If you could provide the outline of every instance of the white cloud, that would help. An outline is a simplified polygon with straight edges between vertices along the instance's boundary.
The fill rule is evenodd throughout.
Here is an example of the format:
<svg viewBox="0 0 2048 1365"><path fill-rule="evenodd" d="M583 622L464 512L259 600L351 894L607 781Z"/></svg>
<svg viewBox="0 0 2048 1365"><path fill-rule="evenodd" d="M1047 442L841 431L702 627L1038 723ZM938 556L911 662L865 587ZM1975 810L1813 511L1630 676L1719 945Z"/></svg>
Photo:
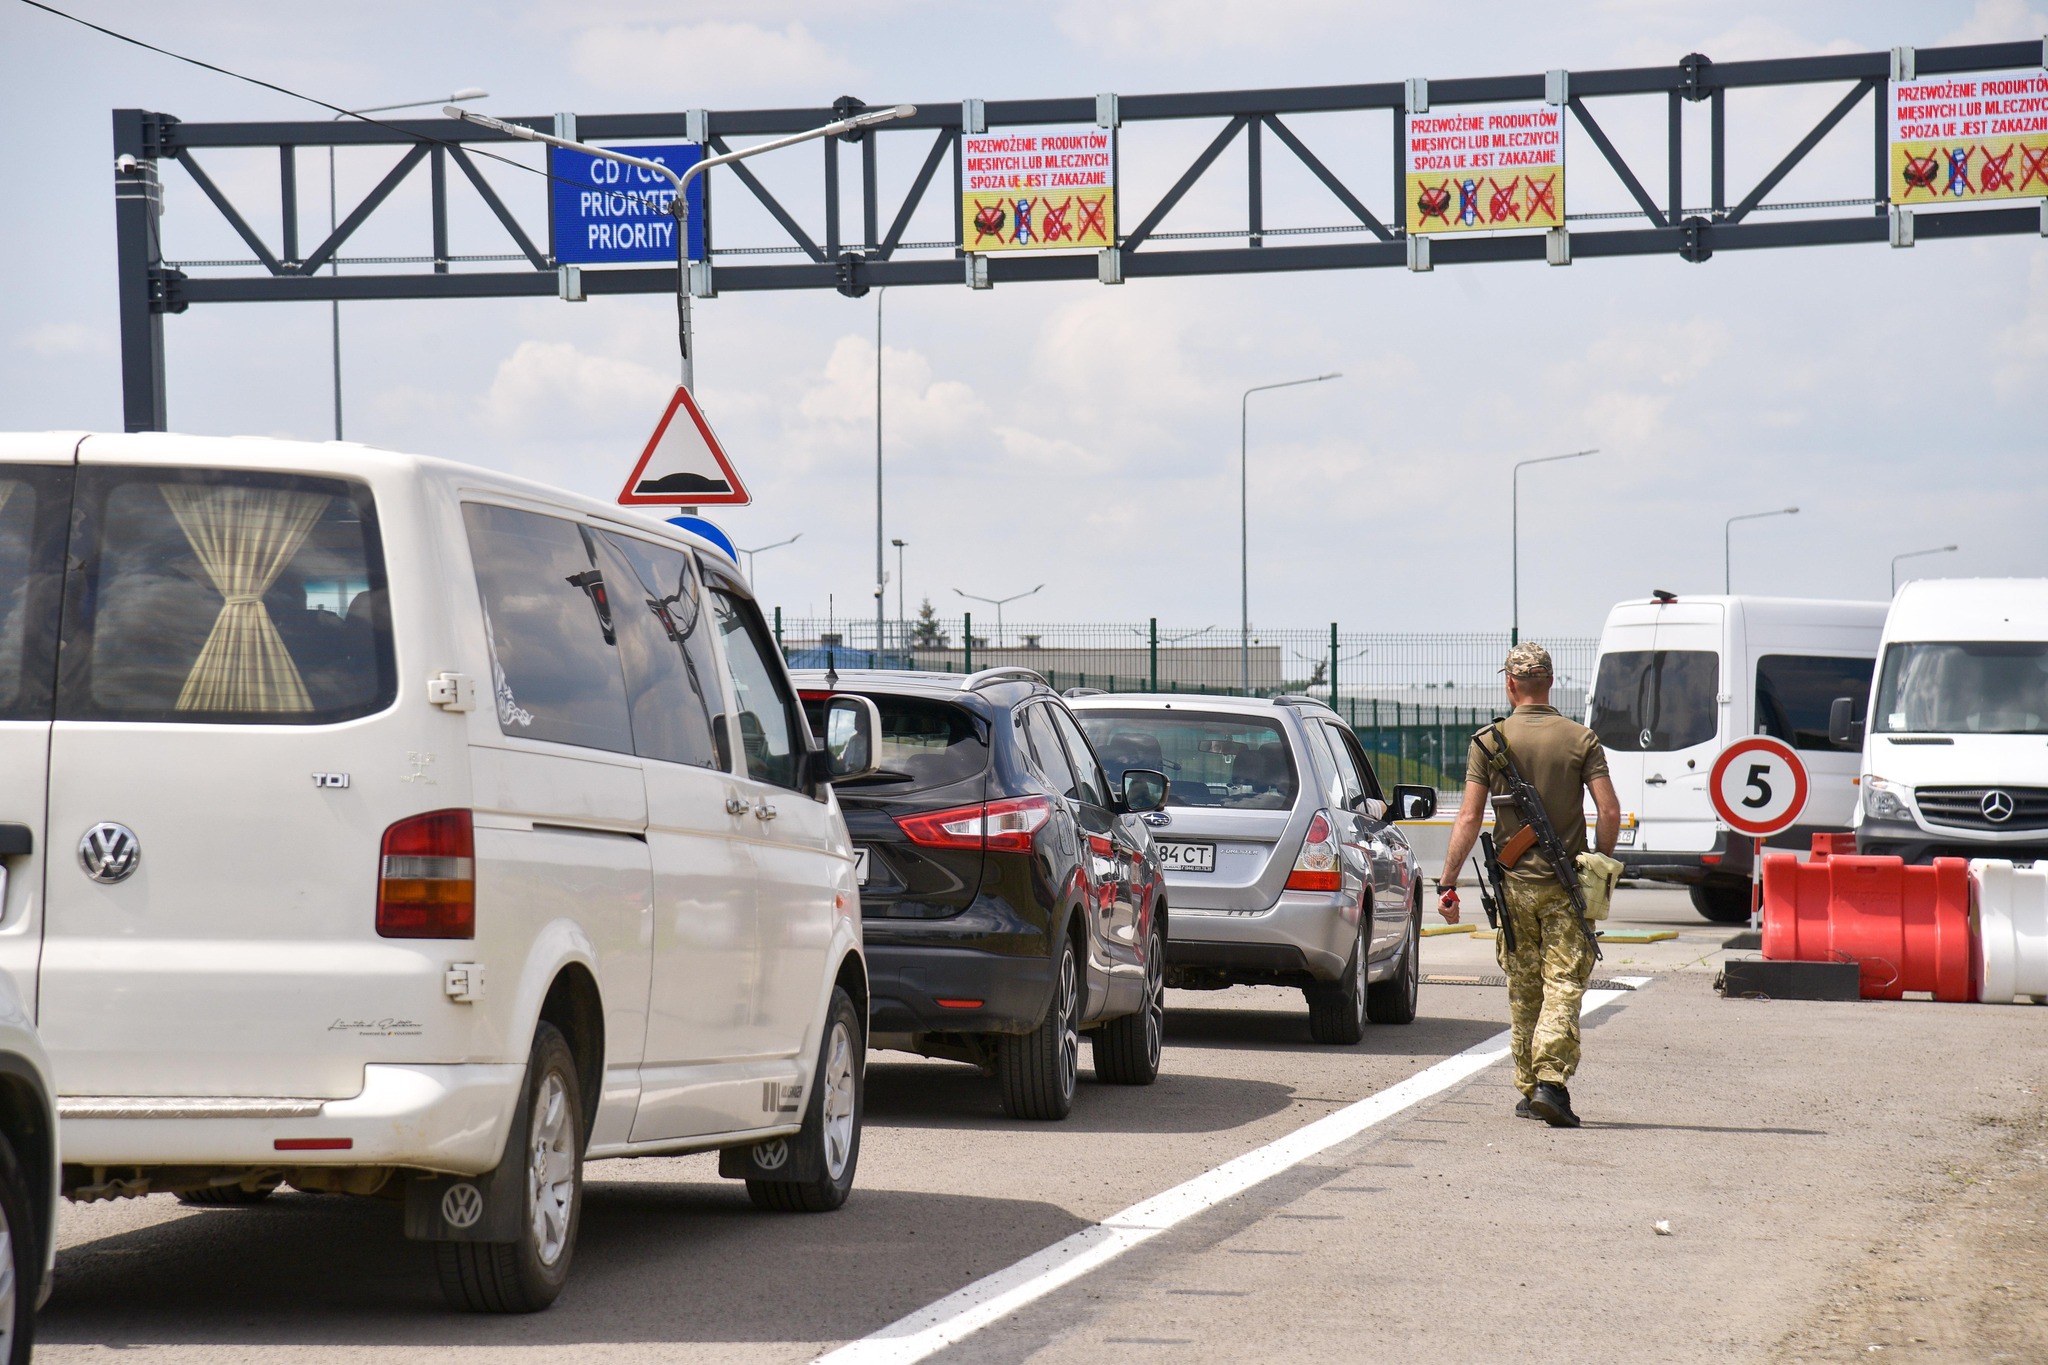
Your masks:
<svg viewBox="0 0 2048 1365"><path fill-rule="evenodd" d="M2031 7L2025 0L1979 0L1970 18L1938 39L1940 45L1982 43L2034 39L2048 35L2048 13Z"/></svg>
<svg viewBox="0 0 2048 1365"><path fill-rule="evenodd" d="M586 353L570 342L525 341L500 364L481 405L486 418L494 427L529 434L556 428L585 434L594 425L644 426L674 388L674 378L633 361Z"/></svg>
<svg viewBox="0 0 2048 1365"><path fill-rule="evenodd" d="M105 330L77 323L46 323L22 335L17 344L39 356L50 357L97 356L111 354L113 350L112 338Z"/></svg>
<svg viewBox="0 0 2048 1365"><path fill-rule="evenodd" d="M666 26L611 24L579 32L572 42L571 65L577 74L594 83L615 90L665 94L684 103L698 104L713 96L803 89L813 94L820 88L849 84L858 78L860 69L819 41L802 22L792 21L776 29L745 21L710 20Z"/></svg>
<svg viewBox="0 0 2048 1365"><path fill-rule="evenodd" d="M1377 11L1389 15L1405 12L1396 6L1350 0L1196 0L1064 0L1054 17L1059 31L1071 41L1090 50L1108 49L1130 54L1179 57L1251 47L1282 48L1314 36L1327 41L1333 30L1351 28Z"/></svg>

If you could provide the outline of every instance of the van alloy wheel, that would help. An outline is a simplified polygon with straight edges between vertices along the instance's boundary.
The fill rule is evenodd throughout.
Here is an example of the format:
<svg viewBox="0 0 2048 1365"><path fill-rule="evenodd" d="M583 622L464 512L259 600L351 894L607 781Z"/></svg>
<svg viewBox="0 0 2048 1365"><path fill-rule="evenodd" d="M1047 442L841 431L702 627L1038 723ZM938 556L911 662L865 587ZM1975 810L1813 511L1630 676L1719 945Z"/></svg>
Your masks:
<svg viewBox="0 0 2048 1365"><path fill-rule="evenodd" d="M559 1260L568 1243L575 1192L576 1159L574 1131L568 1112L567 1090L558 1074L549 1074L543 1082L534 1107L529 1141L528 1200L536 1253L543 1265L552 1266Z"/></svg>
<svg viewBox="0 0 2048 1365"><path fill-rule="evenodd" d="M835 1020L828 1045L822 1109L825 1165L831 1179L843 1178L852 1156L856 1122L853 1046L845 1020Z"/></svg>
<svg viewBox="0 0 2048 1365"><path fill-rule="evenodd" d="M829 1001L819 1052L799 1131L786 1140L787 1154L777 1168L785 1176L794 1171L807 1172L801 1179L772 1179L761 1173L758 1160L751 1163L756 1173L746 1176L747 1195L757 1208L780 1212L828 1212L841 1207L852 1192L859 1154L863 1105L865 1039L861 1018L845 988L834 987ZM773 1145L782 1148L785 1140L777 1139Z"/></svg>

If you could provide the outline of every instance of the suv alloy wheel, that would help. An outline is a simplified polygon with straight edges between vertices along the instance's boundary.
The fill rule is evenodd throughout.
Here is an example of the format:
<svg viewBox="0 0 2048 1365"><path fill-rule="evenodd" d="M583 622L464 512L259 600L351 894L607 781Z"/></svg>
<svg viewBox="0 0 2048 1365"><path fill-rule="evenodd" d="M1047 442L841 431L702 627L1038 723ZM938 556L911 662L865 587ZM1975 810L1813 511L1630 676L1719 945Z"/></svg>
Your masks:
<svg viewBox="0 0 2048 1365"><path fill-rule="evenodd" d="M1080 1013L1079 967L1072 937L1062 934L1054 976L1054 989L1043 1022L1030 1034L1001 1036L997 1044L996 1071L1004 1109L1013 1118L1053 1121L1064 1119L1070 1113L1077 1083L1079 1038L1077 1024Z"/></svg>
<svg viewBox="0 0 2048 1365"><path fill-rule="evenodd" d="M1420 888L1418 888L1404 935L1399 964L1393 974L1383 981L1369 985L1366 994L1367 1017L1375 1024L1404 1025L1412 1023L1416 1016L1419 1000L1419 946L1421 922Z"/></svg>
<svg viewBox="0 0 2048 1365"><path fill-rule="evenodd" d="M1367 1002L1367 979L1365 926L1369 921L1370 909L1361 909L1359 924L1351 955L1340 981L1310 987L1305 990L1309 1006L1311 1037L1318 1043L1346 1046L1357 1044L1364 1037Z"/></svg>
<svg viewBox="0 0 2048 1365"><path fill-rule="evenodd" d="M1115 1084L1150 1085L1157 1079L1162 1052L1165 1003L1165 938L1156 913L1146 940L1144 1006L1136 1013L1122 1016L1093 1031L1092 1050L1097 1079Z"/></svg>

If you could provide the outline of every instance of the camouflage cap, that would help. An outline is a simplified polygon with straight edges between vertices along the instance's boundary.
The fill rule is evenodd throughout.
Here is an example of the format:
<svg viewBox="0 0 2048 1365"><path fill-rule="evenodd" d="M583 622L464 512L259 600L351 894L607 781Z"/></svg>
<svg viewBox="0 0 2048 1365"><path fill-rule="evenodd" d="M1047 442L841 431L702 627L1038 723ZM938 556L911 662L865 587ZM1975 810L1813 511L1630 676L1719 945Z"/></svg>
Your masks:
<svg viewBox="0 0 2048 1365"><path fill-rule="evenodd" d="M1542 645L1526 642L1515 645L1509 652L1501 671L1512 677L1523 679L1550 678L1554 675L1551 657Z"/></svg>

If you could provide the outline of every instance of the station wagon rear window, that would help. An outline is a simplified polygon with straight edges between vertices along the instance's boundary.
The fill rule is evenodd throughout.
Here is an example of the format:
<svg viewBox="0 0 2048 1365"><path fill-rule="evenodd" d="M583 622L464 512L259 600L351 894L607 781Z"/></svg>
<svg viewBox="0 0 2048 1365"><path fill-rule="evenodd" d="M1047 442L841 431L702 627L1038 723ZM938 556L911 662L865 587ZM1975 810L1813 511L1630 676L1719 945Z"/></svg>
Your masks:
<svg viewBox="0 0 2048 1365"><path fill-rule="evenodd" d="M87 467L78 470L70 582L67 587L57 713L60 719L267 724L328 724L380 711L394 700L396 683L381 550L369 488L355 481L223 470Z"/></svg>
<svg viewBox="0 0 2048 1365"><path fill-rule="evenodd" d="M1120 786L1124 771L1134 768L1164 771L1170 781L1167 805L1276 810L1292 808L1297 792L1296 770L1288 741L1276 722L1227 714L1156 710L1124 711L1088 708L1075 714L1108 772L1112 788Z"/></svg>

